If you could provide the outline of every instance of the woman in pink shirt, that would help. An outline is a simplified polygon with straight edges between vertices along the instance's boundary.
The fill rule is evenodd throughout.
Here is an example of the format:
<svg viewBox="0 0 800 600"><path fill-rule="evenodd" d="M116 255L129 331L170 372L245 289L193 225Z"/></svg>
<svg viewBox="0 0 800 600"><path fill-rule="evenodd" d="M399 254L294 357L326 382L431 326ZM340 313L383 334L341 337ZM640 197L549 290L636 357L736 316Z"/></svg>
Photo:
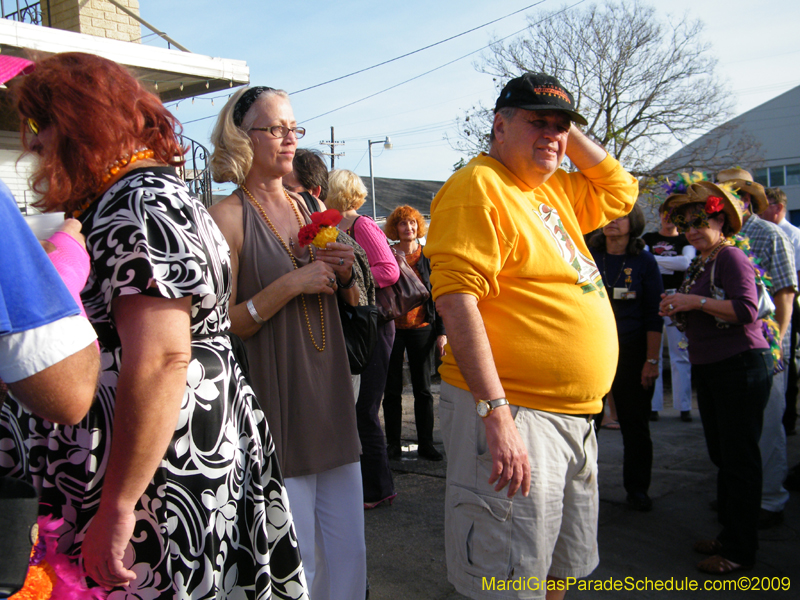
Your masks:
<svg viewBox="0 0 800 600"><path fill-rule="evenodd" d="M385 438L378 415L387 375L390 357L395 335L395 325L393 320L379 325L378 342L369 365L361 376L361 383L356 405L357 424L362 447L361 464L365 508L373 508L384 502L391 504L396 495L389 466ZM326 203L329 208L334 208L344 215L339 228L348 232L364 249L377 287L385 287L393 284L399 279L399 269L384 233L372 219L358 215L357 211L364 203L368 191L359 176L348 170L333 170L329 176L329 187Z"/></svg>

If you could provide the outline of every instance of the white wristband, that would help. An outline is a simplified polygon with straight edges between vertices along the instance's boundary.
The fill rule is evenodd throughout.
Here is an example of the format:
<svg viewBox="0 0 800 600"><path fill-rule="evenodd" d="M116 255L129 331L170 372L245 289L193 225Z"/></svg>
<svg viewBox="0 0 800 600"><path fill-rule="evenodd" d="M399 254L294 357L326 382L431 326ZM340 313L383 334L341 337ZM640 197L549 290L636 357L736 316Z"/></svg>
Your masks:
<svg viewBox="0 0 800 600"><path fill-rule="evenodd" d="M246 304L248 310L251 316L256 323L260 325L266 322L258 313L253 303L252 299L249 299Z"/></svg>

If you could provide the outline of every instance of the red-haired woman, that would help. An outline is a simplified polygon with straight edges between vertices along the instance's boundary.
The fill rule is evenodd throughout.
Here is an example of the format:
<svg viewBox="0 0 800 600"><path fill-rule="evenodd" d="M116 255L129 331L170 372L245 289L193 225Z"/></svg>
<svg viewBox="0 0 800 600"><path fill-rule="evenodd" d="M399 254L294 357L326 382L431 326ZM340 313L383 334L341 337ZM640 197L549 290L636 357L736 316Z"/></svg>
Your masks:
<svg viewBox="0 0 800 600"><path fill-rule="evenodd" d="M404 355L407 351L414 398L414 409L418 440L418 455L426 460L441 461L443 457L433 444L433 427L434 423L433 398L430 390L431 382L431 351L435 346L438 357L444 356L446 340L444 325L437 313L433 301L430 297L426 303L395 320L396 333L390 359L383 401L388 453L390 458L398 459L402 456L400 443L402 412L402 374ZM431 290L430 276L431 270L430 262L424 255L418 240L426 235L426 225L421 214L411 206L399 206L387 219L385 230L388 239L400 240L396 247L405 253L407 261L427 289Z"/></svg>
<svg viewBox="0 0 800 600"><path fill-rule="evenodd" d="M284 487L266 423L234 357L229 336L230 257L225 240L202 205L191 197L174 170L183 153L175 134L176 119L121 66L97 56L67 52L43 59L15 90L25 150L36 154L39 162L31 180L44 210L64 210L82 221L92 269L81 297L100 340L102 370L95 402L85 420L73 427L61 427L16 413L31 442L39 445L39 460L29 462L30 474L41 483L41 512L63 521L59 528L58 551L74 559L82 558L86 574L100 586L137 597L207 598L217 596L306 597L305 582Z"/></svg>

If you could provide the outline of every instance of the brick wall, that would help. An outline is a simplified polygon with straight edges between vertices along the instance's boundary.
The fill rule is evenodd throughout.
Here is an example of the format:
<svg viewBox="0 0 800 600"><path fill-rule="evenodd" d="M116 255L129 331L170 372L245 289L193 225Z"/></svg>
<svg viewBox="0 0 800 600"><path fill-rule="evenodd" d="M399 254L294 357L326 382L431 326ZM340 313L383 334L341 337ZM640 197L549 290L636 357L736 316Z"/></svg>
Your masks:
<svg viewBox="0 0 800 600"><path fill-rule="evenodd" d="M52 27L105 38L133 42L138 42L141 37L141 28L139 22L120 10L115 6L105 0L50 0L49 5L50 15L47 14L47 3L42 3L43 17L43 23L51 23ZM116 0L120 4L139 15L139 5L138 0Z"/></svg>

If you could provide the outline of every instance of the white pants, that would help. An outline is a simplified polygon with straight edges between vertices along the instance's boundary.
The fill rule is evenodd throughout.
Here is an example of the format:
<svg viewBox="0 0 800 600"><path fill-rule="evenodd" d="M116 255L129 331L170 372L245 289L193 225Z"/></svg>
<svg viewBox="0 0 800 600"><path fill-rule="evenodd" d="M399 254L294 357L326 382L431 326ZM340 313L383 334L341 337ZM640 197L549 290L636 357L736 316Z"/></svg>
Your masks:
<svg viewBox="0 0 800 600"><path fill-rule="evenodd" d="M772 512L779 512L783 510L790 496L788 491L783 488L783 483L788 473L788 468L785 431L782 422L786 404L787 370L773 376L773 382L768 401L763 417L762 433L759 443L759 448L761 453L763 477L761 507ZM788 345L784 343L784 355L788 356Z"/></svg>
<svg viewBox="0 0 800 600"><path fill-rule="evenodd" d="M364 514L360 463L355 462L314 475L289 478L285 480L311 600L362 600L366 594L366 549L364 533Z"/></svg>
<svg viewBox="0 0 800 600"><path fill-rule="evenodd" d="M686 336L675 327L669 325L673 321L668 317L664 317L664 332L667 338L668 354L670 359L673 407L682 411L690 411L692 407L691 368L687 350L679 348L679 344ZM660 367L651 404L652 411L659 411L663 409L663 370Z"/></svg>

